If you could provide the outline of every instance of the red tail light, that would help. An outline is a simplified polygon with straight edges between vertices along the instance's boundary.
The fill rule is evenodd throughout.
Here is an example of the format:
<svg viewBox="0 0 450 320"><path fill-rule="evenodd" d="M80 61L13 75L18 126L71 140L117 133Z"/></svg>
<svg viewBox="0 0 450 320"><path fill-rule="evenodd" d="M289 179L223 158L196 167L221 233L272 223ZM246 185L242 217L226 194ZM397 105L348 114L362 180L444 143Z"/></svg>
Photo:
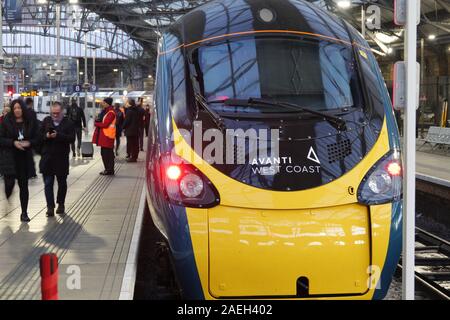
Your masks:
<svg viewBox="0 0 450 320"><path fill-rule="evenodd" d="M387 169L388 173L392 176L400 176L402 172L402 170L401 165L397 162L390 162L387 167Z"/></svg>
<svg viewBox="0 0 450 320"><path fill-rule="evenodd" d="M173 156L164 156L160 162L161 166L162 175L164 178L164 187L167 198L173 204L181 206L199 208L211 208L216 206L220 203L220 199L218 191L212 183L198 168L178 157L175 160Z"/></svg>
<svg viewBox="0 0 450 320"><path fill-rule="evenodd" d="M177 180L180 178L181 174L181 170L179 166L177 165L171 165L167 168L166 173L166 175L168 179L173 180Z"/></svg>

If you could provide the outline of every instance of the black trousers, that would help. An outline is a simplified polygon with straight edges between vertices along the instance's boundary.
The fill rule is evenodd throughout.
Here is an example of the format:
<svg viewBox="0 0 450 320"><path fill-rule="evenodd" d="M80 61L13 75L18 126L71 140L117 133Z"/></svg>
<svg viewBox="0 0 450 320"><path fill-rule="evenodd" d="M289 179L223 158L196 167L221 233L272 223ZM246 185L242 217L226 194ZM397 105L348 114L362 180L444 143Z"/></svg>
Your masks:
<svg viewBox="0 0 450 320"><path fill-rule="evenodd" d="M53 175L48 176L44 174L45 194L48 209L49 208L55 208L54 192L54 188L55 176ZM64 205L66 197L67 191L67 176L56 176L58 184L57 200L56 202L60 205Z"/></svg>
<svg viewBox="0 0 450 320"><path fill-rule="evenodd" d="M127 137L127 149L130 155L130 159L133 160L137 160L139 155L139 136L130 136L132 137Z"/></svg>
<svg viewBox="0 0 450 320"><path fill-rule="evenodd" d="M102 159L105 169L108 173L114 173L114 158L115 160L114 149L112 148L101 148L101 153Z"/></svg>
<svg viewBox="0 0 450 320"><path fill-rule="evenodd" d="M77 142L77 148L78 150L81 149L82 137L82 128L80 127L76 127L75 130L76 139L75 139L74 143L71 144L71 149L74 154L76 150L75 147L75 142Z"/></svg>
<svg viewBox="0 0 450 320"><path fill-rule="evenodd" d="M143 150L144 142L144 133L145 131L143 127L139 129L139 146L140 150Z"/></svg>
<svg viewBox="0 0 450 320"><path fill-rule="evenodd" d="M116 152L119 150L121 143L121 141L122 131L120 131L118 130L116 134L116 148L115 146Z"/></svg>
<svg viewBox="0 0 450 320"><path fill-rule="evenodd" d="M20 201L21 205L22 213L27 213L29 197L28 182L28 178L26 177L16 177L6 176L4 177L5 189L5 193L8 199L10 197L13 191L15 184L16 179L17 179L20 191Z"/></svg>

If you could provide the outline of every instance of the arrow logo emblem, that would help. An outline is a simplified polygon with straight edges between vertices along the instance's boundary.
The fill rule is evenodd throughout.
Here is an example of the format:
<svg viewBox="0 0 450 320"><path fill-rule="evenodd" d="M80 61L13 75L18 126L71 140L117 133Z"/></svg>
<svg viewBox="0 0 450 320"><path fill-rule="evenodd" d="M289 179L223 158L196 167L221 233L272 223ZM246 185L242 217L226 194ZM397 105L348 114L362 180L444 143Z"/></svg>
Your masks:
<svg viewBox="0 0 450 320"><path fill-rule="evenodd" d="M321 164L321 163L316 153L313 148L314 147L311 147L307 158L312 161L317 162L315 163Z"/></svg>

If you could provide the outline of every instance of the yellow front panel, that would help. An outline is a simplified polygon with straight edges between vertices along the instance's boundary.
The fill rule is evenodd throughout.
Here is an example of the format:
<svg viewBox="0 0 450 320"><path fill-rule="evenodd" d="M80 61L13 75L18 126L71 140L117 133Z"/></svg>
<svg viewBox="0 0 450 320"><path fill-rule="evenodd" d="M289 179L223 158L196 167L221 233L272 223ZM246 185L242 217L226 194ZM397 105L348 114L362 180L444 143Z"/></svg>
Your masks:
<svg viewBox="0 0 450 320"><path fill-rule="evenodd" d="M209 266L210 282L209 289L212 296L217 297L290 296L296 296L297 292L296 282L299 277L308 277L311 295L364 294L367 290L368 268L370 261L369 217L367 207L359 205L348 205L334 208L307 210L251 210L220 206L208 211L209 223Z"/></svg>
<svg viewBox="0 0 450 320"><path fill-rule="evenodd" d="M349 193L350 187L357 189L362 179L373 164L389 151L388 133L385 123L378 141L366 157L352 170L338 179L321 187L295 192L275 192L252 187L224 175L195 154L185 141L174 124L176 153L199 168L215 185L221 195L221 205L210 210L186 208L196 262L204 294L206 299L235 296L296 296L296 279L304 275L310 279L310 295L335 294L352 294L356 295L335 297L341 299L371 299L385 261L388 246L391 214L391 204L368 207L357 204L356 193ZM370 235L372 240L372 261L370 261ZM373 286L368 290L368 283Z"/></svg>
<svg viewBox="0 0 450 320"><path fill-rule="evenodd" d="M225 206L265 209L300 209L328 207L349 204L358 202L356 192L349 193L350 188L357 190L361 181L371 167L390 150L386 123L384 123L379 139L372 149L360 163L350 171L341 177L325 185L319 187L301 191L287 192L266 190L245 184L225 175L209 164L196 154L192 148L185 140L173 121L174 138L176 154L194 165L210 179L219 192L221 199L221 204Z"/></svg>

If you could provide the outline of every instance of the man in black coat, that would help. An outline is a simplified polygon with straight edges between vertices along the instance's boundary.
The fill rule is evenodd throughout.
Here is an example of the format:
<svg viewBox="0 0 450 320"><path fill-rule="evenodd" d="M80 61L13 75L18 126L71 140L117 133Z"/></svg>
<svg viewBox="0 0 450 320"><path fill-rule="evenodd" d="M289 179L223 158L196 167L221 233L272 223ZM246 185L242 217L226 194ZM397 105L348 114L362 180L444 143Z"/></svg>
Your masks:
<svg viewBox="0 0 450 320"><path fill-rule="evenodd" d="M127 148L130 154L130 158L126 162L137 162L138 157L139 153L139 138L141 122L142 121L141 114L133 99L129 99L127 103L127 109L124 123L123 128L125 131L125 135L127 139Z"/></svg>
<svg viewBox="0 0 450 320"><path fill-rule="evenodd" d="M27 112L28 112L32 120L33 119L34 121L38 121L37 119L37 115L34 109L34 100L32 98L28 97L27 99L26 97L25 103L27 108Z"/></svg>
<svg viewBox="0 0 450 320"><path fill-rule="evenodd" d="M61 214L65 214L65 200L67 192L67 177L69 174L69 162L70 146L75 140L75 133L73 123L68 119L64 117L62 105L58 102L54 102L51 108L51 116L44 119L40 130L41 146L41 152L40 171L43 175L45 186L45 193L47 204L47 217L54 217L55 202L53 189L56 176L58 184L57 202L58 206L56 213Z"/></svg>
<svg viewBox="0 0 450 320"><path fill-rule="evenodd" d="M143 106L144 101L143 98L139 98L137 106L137 108L139 112L139 116L140 120L139 125L139 147L140 151L144 151L144 147L143 149L144 143L145 123L145 113L144 104Z"/></svg>
<svg viewBox="0 0 450 320"><path fill-rule="evenodd" d="M74 126L75 134L76 136L77 146L75 146L75 142L71 144L72 154L73 152L73 157L79 156L80 158L81 154L82 132L82 130L87 128L87 124L85 114L83 109L76 104L74 101L67 111L67 116L72 122Z"/></svg>

